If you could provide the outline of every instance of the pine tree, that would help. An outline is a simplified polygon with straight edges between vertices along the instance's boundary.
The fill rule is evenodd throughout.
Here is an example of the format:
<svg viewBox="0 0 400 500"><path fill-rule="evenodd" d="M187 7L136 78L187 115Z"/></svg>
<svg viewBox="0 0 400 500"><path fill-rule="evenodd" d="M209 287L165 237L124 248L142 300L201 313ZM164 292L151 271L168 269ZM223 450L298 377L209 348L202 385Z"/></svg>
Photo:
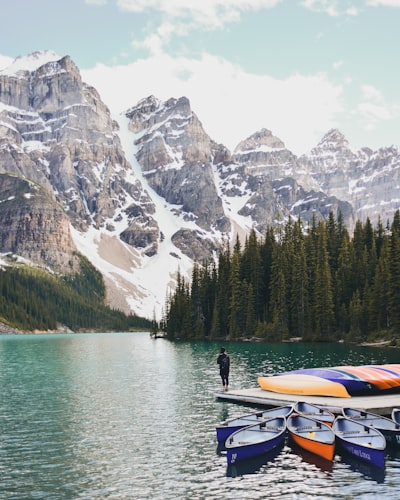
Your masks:
<svg viewBox="0 0 400 500"><path fill-rule="evenodd" d="M304 237L302 229L302 225L299 219L294 227L293 237L294 247L291 270L292 276L291 310L291 335L297 337L305 337L310 327L309 312L308 279Z"/></svg>
<svg viewBox="0 0 400 500"><path fill-rule="evenodd" d="M277 245L274 249L271 278L270 296L271 298L271 322L276 334L276 338L270 340L283 340L288 338L289 334L288 313L287 294L285 278L281 258L281 246Z"/></svg>
<svg viewBox="0 0 400 500"><path fill-rule="evenodd" d="M320 221L317 228L318 242L317 260L315 281L314 306L313 310L315 318L315 339L320 340L329 341L333 340L334 324L334 313L333 298L331 284L331 276L330 272L327 246L326 227L324 222Z"/></svg>
<svg viewBox="0 0 400 500"><path fill-rule="evenodd" d="M369 318L369 331L378 331L388 329L390 325L389 320L389 308L390 270L390 238L384 237L380 245L380 253L375 272L370 303Z"/></svg>

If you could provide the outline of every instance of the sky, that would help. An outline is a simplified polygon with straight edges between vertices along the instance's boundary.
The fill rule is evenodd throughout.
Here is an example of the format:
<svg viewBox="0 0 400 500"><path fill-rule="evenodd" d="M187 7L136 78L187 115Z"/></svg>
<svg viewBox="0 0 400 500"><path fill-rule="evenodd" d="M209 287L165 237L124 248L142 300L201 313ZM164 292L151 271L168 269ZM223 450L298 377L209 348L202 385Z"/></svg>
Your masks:
<svg viewBox="0 0 400 500"><path fill-rule="evenodd" d="M119 114L151 94L162 100L184 96L189 98L193 110L212 139L233 150L239 142L262 128L270 129L295 155L305 153L317 144L329 129L338 128L346 137L354 150L367 145L373 149L400 143L400 0L2 0L2 26L0 32L0 70L17 58L39 50L51 50L62 56L69 55L80 69L83 80L96 88L112 113Z"/></svg>

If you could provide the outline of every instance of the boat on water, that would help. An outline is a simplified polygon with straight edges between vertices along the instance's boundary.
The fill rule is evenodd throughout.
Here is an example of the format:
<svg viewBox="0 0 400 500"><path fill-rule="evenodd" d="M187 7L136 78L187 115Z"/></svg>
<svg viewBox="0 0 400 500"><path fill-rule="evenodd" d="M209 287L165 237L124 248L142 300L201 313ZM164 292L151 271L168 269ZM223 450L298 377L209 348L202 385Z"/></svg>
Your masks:
<svg viewBox="0 0 400 500"><path fill-rule="evenodd" d="M348 398L353 396L400 392L400 364L386 364L382 365L340 366L321 368L307 368L279 373L269 376L258 377L258 383L263 390L281 393L299 395L315 395Z"/></svg>
<svg viewBox="0 0 400 500"><path fill-rule="evenodd" d="M307 402L300 401L295 403L293 410L294 412L314 419L323 422L331 427L335 419L335 415L327 409Z"/></svg>
<svg viewBox="0 0 400 500"><path fill-rule="evenodd" d="M347 398L351 397L344 386L338 383L308 374L288 374L276 375L264 377L258 377L258 383L263 390L286 394L305 395L315 395L326 396L326 395L338 397Z"/></svg>
<svg viewBox="0 0 400 500"><path fill-rule="evenodd" d="M265 466L271 462L280 454L284 447L284 439L283 442L271 450L267 452L248 459L233 463L227 465L226 473L227 477L232 477L232 478L244 475L257 473L261 468Z"/></svg>
<svg viewBox="0 0 400 500"><path fill-rule="evenodd" d="M243 428L235 432L227 439L225 444L227 457L227 462L228 466L269 452L282 444L286 434L286 417L275 417Z"/></svg>
<svg viewBox="0 0 400 500"><path fill-rule="evenodd" d="M327 460L333 460L335 449L335 435L331 426L304 415L294 413L287 418L287 428L289 436L298 446Z"/></svg>
<svg viewBox="0 0 400 500"><path fill-rule="evenodd" d="M376 428L382 433L385 438L387 443L391 445L400 446L400 424L395 422L393 419L362 410L346 407L342 408L342 414L346 417L366 425Z"/></svg>
<svg viewBox="0 0 400 500"><path fill-rule="evenodd" d="M339 448L359 459L372 464L378 467L384 467L385 461L386 440L379 430L343 416L337 416L332 428L335 434L337 444Z"/></svg>
<svg viewBox="0 0 400 500"><path fill-rule="evenodd" d="M226 420L218 425L216 427L216 434L218 443L225 443L229 436L235 432L247 426L267 420L274 417L287 417L293 412L293 407L292 403L287 405L275 407L264 411L248 413L238 417Z"/></svg>
<svg viewBox="0 0 400 500"><path fill-rule="evenodd" d="M394 422L398 424L400 424L400 408L393 408L391 413L391 417Z"/></svg>

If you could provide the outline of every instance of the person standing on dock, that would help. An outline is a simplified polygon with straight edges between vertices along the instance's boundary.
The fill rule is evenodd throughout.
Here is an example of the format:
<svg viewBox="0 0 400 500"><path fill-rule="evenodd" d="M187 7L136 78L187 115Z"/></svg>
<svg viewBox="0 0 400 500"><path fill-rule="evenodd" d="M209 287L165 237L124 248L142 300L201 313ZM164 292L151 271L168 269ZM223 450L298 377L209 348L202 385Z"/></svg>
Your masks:
<svg viewBox="0 0 400 500"><path fill-rule="evenodd" d="M224 391L228 391L229 378L230 364L230 359L228 354L227 356L226 350L224 347L220 347L220 352L217 358L217 364L219 364L220 368L220 374L224 390Z"/></svg>

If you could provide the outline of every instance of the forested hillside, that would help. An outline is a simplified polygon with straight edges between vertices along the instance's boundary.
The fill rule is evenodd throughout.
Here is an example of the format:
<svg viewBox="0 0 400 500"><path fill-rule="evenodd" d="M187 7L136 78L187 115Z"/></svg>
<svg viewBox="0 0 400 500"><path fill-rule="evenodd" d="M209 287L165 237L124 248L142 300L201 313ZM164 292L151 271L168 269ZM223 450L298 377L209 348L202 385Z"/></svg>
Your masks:
<svg viewBox="0 0 400 500"><path fill-rule="evenodd" d="M128 316L119 311L111 309L104 305L105 297L105 288L102 276L89 262L86 258L81 256L80 272L67 277L52 275L40 269L26 266L4 267L0 270L0 321L14 328L24 331L30 331L37 330L41 331L56 330L61 325L73 331L125 331L136 328L150 329L150 321L133 315Z"/></svg>
<svg viewBox="0 0 400 500"><path fill-rule="evenodd" d="M164 323L168 338L182 338L233 339L260 337L269 341L280 341L295 337L308 341L332 341L342 339L356 342L389 337L395 344L400 332L400 212L396 211L391 224L383 225L380 221L374 228L368 218L365 223L357 221L352 237L348 232L340 215L336 220L331 213L328 220L314 220L305 228L303 221L290 219L282 228L267 230L264 238L258 240L253 230L242 247L238 239L232 251L227 246L221 250L217 264L204 263L195 266L190 285L179 276L176 292L169 298Z"/></svg>

